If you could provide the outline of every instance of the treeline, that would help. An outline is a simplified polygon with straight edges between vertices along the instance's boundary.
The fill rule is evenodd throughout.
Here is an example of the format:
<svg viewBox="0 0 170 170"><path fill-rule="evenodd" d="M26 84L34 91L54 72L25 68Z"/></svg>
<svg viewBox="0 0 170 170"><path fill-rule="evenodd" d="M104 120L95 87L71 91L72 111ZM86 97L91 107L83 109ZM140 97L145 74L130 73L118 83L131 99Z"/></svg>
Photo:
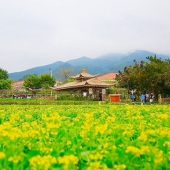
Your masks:
<svg viewBox="0 0 170 170"><path fill-rule="evenodd" d="M133 66L129 66L124 68L124 71L119 71L119 73L117 76L118 86L123 87L128 89L128 91L134 91L138 94L144 93L145 94L154 93L154 94L157 99L158 95L158 94L162 94L162 96L167 97L169 97L170 93L170 61L169 59L164 61L160 60L162 59L155 56L149 56L145 58L147 58L148 62L146 61L142 61L139 63L134 60L134 64Z"/></svg>
<svg viewBox="0 0 170 170"><path fill-rule="evenodd" d="M148 56L146 61L142 61L138 63L135 59L134 61L134 65L126 67L125 67L123 71L119 71L119 73L116 78L116 79L118 83L118 87L126 88L129 92L134 91L139 95L143 93L148 94L153 92L156 99L160 93L163 97L169 97L170 93L170 60L164 60L164 61L160 58L155 57L157 56ZM30 90L30 89L34 92L36 92L36 89L42 89L40 88L47 89L55 85L55 79L52 75L48 74L43 74L39 76L31 74L32 75L28 75L23 78L24 82L23 86L24 84L25 89ZM0 67L0 90L9 89L11 89L12 79L11 81L8 77L8 72ZM59 74L64 77L65 75L68 76L68 72L63 72L66 70L61 70Z"/></svg>

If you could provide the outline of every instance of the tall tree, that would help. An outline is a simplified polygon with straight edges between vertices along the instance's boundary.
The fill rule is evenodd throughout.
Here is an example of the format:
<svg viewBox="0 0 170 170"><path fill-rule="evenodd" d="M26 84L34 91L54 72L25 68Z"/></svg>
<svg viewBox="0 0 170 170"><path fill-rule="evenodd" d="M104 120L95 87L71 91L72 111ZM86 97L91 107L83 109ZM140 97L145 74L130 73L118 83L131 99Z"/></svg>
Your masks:
<svg viewBox="0 0 170 170"><path fill-rule="evenodd" d="M8 78L8 72L5 70L1 68L0 69L0 80L4 79L3 80L9 79Z"/></svg>
<svg viewBox="0 0 170 170"><path fill-rule="evenodd" d="M63 81L67 80L72 72L73 71L72 68L68 69L60 68L60 72L59 70L57 73Z"/></svg>
<svg viewBox="0 0 170 170"><path fill-rule="evenodd" d="M9 89L11 89L12 80L9 79L3 80L1 78L0 83L0 90Z"/></svg>
<svg viewBox="0 0 170 170"><path fill-rule="evenodd" d="M139 63L138 63L135 61L133 66L126 67L123 72L120 72L120 73L117 77L118 82L121 87L127 87L127 81L128 83L128 88L131 89L135 89L140 93L145 92L149 93L153 92L155 95L157 97L159 93L164 94L162 95L170 94L170 65L169 61L163 61L155 56L150 56L146 58L150 61L146 62L142 61Z"/></svg>
<svg viewBox="0 0 170 170"><path fill-rule="evenodd" d="M24 84L23 84L26 88L35 90L36 89L44 88L45 89L49 88L50 86L54 86L55 82L55 81L54 77L50 77L52 76L48 74L43 74L40 76L38 76L33 74L29 74L31 75L27 75L24 79Z"/></svg>
<svg viewBox="0 0 170 170"><path fill-rule="evenodd" d="M6 89L10 89L11 88L12 80L8 79L8 72L5 70L1 68L0 69L0 88L1 90Z"/></svg>
<svg viewBox="0 0 170 170"><path fill-rule="evenodd" d="M36 75L32 74L28 75L24 78L24 84L23 85L27 88L33 89L37 89L41 88L41 84L40 77Z"/></svg>
<svg viewBox="0 0 170 170"><path fill-rule="evenodd" d="M40 77L41 87L45 88L46 89L50 88L48 87L53 87L55 85L55 81L54 77L48 74L42 74Z"/></svg>

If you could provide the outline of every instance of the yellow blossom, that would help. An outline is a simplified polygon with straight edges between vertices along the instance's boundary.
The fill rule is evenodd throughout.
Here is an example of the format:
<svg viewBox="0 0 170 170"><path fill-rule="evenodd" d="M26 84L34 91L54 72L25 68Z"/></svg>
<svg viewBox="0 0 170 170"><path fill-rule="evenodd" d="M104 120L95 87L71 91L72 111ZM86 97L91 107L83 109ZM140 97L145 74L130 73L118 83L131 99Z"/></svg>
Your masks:
<svg viewBox="0 0 170 170"><path fill-rule="evenodd" d="M163 145L164 146L168 146L166 147L170 148L170 141L165 141Z"/></svg>
<svg viewBox="0 0 170 170"><path fill-rule="evenodd" d="M166 114L158 114L157 117L162 119L166 119L165 120L169 118L169 115L165 113Z"/></svg>
<svg viewBox="0 0 170 170"><path fill-rule="evenodd" d="M141 132L140 136L138 138L139 140L146 141L147 140L147 136L145 132Z"/></svg>
<svg viewBox="0 0 170 170"><path fill-rule="evenodd" d="M90 154L89 157L91 160L101 160L102 159L102 155L99 153L95 153L97 154Z"/></svg>
<svg viewBox="0 0 170 170"><path fill-rule="evenodd" d="M124 164L120 164L118 165L114 165L114 169L117 170L122 170L126 169L126 165Z"/></svg>
<svg viewBox="0 0 170 170"><path fill-rule="evenodd" d="M100 162L91 162L89 166L86 170L99 170L100 168Z"/></svg>
<svg viewBox="0 0 170 170"><path fill-rule="evenodd" d="M99 134L104 134L108 127L108 124L106 122L105 124L97 125L95 128L95 134L101 133Z"/></svg>
<svg viewBox="0 0 170 170"><path fill-rule="evenodd" d="M151 153L150 152L150 148L147 146L143 146L145 145L141 146L140 151L140 153L144 155L145 154Z"/></svg>
<svg viewBox="0 0 170 170"><path fill-rule="evenodd" d="M56 158L50 155L43 156L37 155L38 156L33 156L35 157L30 158L29 162L30 162L31 169L39 169L48 170L53 163L54 165L57 161Z"/></svg>
<svg viewBox="0 0 170 170"><path fill-rule="evenodd" d="M161 150L159 150L155 156L154 161L155 164L158 164L162 163L163 159L163 151Z"/></svg>
<svg viewBox="0 0 170 170"><path fill-rule="evenodd" d="M12 163L16 164L23 158L19 155L15 155L8 158L9 163L10 162L14 162Z"/></svg>
<svg viewBox="0 0 170 170"><path fill-rule="evenodd" d="M66 164L69 165L67 164L72 163L76 165L78 162L78 158L76 156L72 155L64 155L63 157L59 157L58 160L59 163L62 164Z"/></svg>
<svg viewBox="0 0 170 170"><path fill-rule="evenodd" d="M141 156L140 155L140 149L139 149L136 147L132 146L128 146L126 150L126 153L130 153L129 152L133 154L137 157Z"/></svg>
<svg viewBox="0 0 170 170"><path fill-rule="evenodd" d="M4 159L6 156L4 152L0 152L0 159Z"/></svg>

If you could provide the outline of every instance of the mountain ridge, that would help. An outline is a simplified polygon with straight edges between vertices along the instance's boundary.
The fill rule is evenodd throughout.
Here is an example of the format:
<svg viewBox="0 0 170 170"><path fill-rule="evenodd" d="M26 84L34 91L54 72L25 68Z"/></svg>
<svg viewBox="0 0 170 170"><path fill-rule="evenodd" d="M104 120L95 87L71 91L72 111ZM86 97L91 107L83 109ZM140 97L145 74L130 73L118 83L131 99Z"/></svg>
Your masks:
<svg viewBox="0 0 170 170"><path fill-rule="evenodd" d="M104 74L110 72L117 72L123 70L125 66L133 65L133 61L136 60L138 63L142 60L147 61L146 57L149 56L155 56L155 55L163 60L167 59L170 57L168 55L160 54L156 54L153 52L142 50L137 50L132 52L124 54L118 54L112 53L104 55L98 57L93 59L86 56L83 56L79 58L66 61L65 62L61 61L57 61L51 64L46 65L42 66L39 66L22 71L19 72L9 73L9 78L10 78L15 81L21 79L25 76L29 74L33 74L40 75L45 73L49 73L50 75L51 70L53 75L56 79L61 80L61 79L57 73L58 72L59 72L61 68L67 69L71 69L73 70L72 75L79 73L82 68L86 68L88 72L92 74L99 74L97 73Z"/></svg>

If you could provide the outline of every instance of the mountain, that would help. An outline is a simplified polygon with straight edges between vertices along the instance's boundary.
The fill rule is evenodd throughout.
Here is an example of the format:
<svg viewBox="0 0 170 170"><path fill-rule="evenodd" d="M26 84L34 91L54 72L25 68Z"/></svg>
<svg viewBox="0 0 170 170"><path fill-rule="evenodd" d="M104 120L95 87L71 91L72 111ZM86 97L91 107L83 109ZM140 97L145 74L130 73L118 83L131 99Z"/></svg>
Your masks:
<svg viewBox="0 0 170 170"><path fill-rule="evenodd" d="M29 74L33 74L40 75L44 73L50 73L50 69L52 70L56 70L54 69L61 67L65 64L67 63L61 61L57 61L57 62L47 65L43 66L41 66L29 69L24 71L11 73L9 74L9 78L13 79L14 80L22 79L23 77Z"/></svg>
<svg viewBox="0 0 170 170"><path fill-rule="evenodd" d="M40 75L45 73L49 73L49 75L52 69L52 73L55 78L61 80L61 79L57 73L58 72L59 72L61 68L67 69L71 69L73 70L72 74L74 75L80 72L81 69L83 68L87 69L89 73L94 74L99 74L97 73L104 74L110 72L118 72L119 70L123 70L125 66L133 65L134 59L138 62L143 61L141 60L147 61L146 57L149 56L155 56L155 55L163 60L167 59L170 57L169 56L161 54L156 54L152 52L142 50L138 50L125 54L108 54L100 56L94 59L84 56L79 58L66 61L67 62L58 61L49 65L41 66L29 69L24 71L11 73L10 72L9 77L13 80L18 80L29 74L33 74Z"/></svg>

